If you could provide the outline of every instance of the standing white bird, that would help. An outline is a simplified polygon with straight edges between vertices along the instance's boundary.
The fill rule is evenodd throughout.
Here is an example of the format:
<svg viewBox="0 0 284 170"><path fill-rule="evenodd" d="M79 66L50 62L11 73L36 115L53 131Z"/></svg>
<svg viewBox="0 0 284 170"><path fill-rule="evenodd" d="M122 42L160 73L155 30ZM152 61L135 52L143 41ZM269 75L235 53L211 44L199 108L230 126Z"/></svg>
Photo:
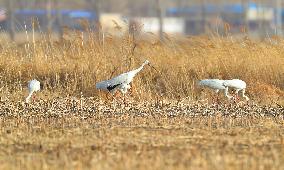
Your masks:
<svg viewBox="0 0 284 170"><path fill-rule="evenodd" d="M38 80L34 79L35 80L32 80L28 82L28 86L29 94L26 99L26 101L28 104L33 93L39 91L40 89L40 82Z"/></svg>
<svg viewBox="0 0 284 170"><path fill-rule="evenodd" d="M224 95L229 99L233 97L229 95L228 92L228 87L227 87L223 85L224 81L225 80L215 79L206 79L199 81L199 85L202 86L208 87L215 90L216 94L217 93L221 90L224 90Z"/></svg>
<svg viewBox="0 0 284 170"><path fill-rule="evenodd" d="M238 93L241 89L242 93L242 98L243 96L246 100L247 102L249 99L249 97L245 95L246 84L243 80L237 79L234 79L230 80L224 80L223 86L224 85L226 87L228 87L232 88L236 90L235 93L235 94L238 99Z"/></svg>
<svg viewBox="0 0 284 170"><path fill-rule="evenodd" d="M147 59L140 67L136 69L122 74L109 80L102 81L97 83L96 86L97 89L107 90L108 91L113 94L114 94L117 89L121 91L124 94L128 92L126 91L132 87L128 84L130 84L137 73L138 73L142 70L145 65L149 64L149 62Z"/></svg>

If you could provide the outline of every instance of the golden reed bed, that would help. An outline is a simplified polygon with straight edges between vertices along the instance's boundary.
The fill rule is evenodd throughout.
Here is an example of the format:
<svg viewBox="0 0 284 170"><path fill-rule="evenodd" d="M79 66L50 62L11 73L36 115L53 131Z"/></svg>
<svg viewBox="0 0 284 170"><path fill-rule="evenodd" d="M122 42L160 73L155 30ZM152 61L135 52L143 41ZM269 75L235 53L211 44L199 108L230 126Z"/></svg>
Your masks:
<svg viewBox="0 0 284 170"><path fill-rule="evenodd" d="M137 100L142 99L155 99L161 97L169 99L181 99L185 98L196 99L205 99L209 96L198 88L197 83L199 79L210 78L228 79L237 78L247 82L247 92L250 98L254 101L267 103L274 102L283 103L284 89L284 62L283 49L284 41L280 39L271 39L260 42L244 38L196 37L177 37L167 35L163 42L158 41L154 35L149 34L146 40L141 39L134 40L128 35L120 37L114 37L106 34L104 40L96 34L91 32L83 36L86 41L82 40L81 32L77 34L66 32L62 40L52 41L43 34L38 41L19 44L2 41L0 55L0 84L2 96L10 96L17 100L23 100L26 90L27 81L36 77L43 85L42 98L66 95L77 96L84 95L98 98L103 97L95 88L95 83L112 77L137 67L147 58L158 71L149 67L144 69L134 80L133 94Z"/></svg>

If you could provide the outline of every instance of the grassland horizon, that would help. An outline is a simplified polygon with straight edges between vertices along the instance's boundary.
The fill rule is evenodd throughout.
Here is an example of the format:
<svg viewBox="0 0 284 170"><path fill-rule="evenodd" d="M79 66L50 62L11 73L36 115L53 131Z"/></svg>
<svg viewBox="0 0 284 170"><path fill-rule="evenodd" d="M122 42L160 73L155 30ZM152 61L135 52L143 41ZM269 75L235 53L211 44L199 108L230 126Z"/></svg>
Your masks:
<svg viewBox="0 0 284 170"><path fill-rule="evenodd" d="M189 97L195 99L207 98L197 85L198 80L208 78L230 79L235 78L241 79L247 82L247 92L252 100L263 102L283 102L284 90L284 51L283 47L284 41L280 39L271 39L260 42L246 38L218 37L199 36L195 37L178 37L167 35L162 43L155 35L149 34L146 40L142 35L134 39L128 33L121 37L117 37L105 34L103 41L99 34L90 31L84 35L79 32L66 32L61 40L53 41L44 34L39 34L39 39L19 44L11 42L1 41L0 64L1 75L0 80L2 96L16 96L25 92L25 88L28 81L34 78L38 79L43 85L44 93L78 95L101 97L100 93L95 88L96 82L110 78L139 66L146 58L157 68L158 72L147 66L133 81L133 96L137 99L154 99L162 96L172 100ZM34 40L30 36L27 40Z"/></svg>

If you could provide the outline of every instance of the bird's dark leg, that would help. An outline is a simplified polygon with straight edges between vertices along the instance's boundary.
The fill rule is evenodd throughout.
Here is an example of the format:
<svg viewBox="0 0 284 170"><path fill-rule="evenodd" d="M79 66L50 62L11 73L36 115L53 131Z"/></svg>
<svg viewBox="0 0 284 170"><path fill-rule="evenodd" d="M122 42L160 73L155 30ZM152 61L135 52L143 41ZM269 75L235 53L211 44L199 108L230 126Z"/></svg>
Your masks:
<svg viewBox="0 0 284 170"><path fill-rule="evenodd" d="M105 97L108 101L109 100L108 95L110 94L106 93L105 92Z"/></svg>
<svg viewBox="0 0 284 170"><path fill-rule="evenodd" d="M247 103L249 100L248 96L245 95L245 89L243 89L242 92L242 97L246 99Z"/></svg>
<svg viewBox="0 0 284 170"><path fill-rule="evenodd" d="M115 96L115 91L109 91L109 93L105 93L105 98L107 102L111 102L115 100L114 94Z"/></svg>
<svg viewBox="0 0 284 170"><path fill-rule="evenodd" d="M32 97L32 101L35 102L36 98L34 94Z"/></svg>
<svg viewBox="0 0 284 170"><path fill-rule="evenodd" d="M115 100L119 97L119 95L117 91L116 90L112 96L114 101Z"/></svg>
<svg viewBox="0 0 284 170"><path fill-rule="evenodd" d="M125 94L125 98L128 104L130 102L129 95L127 94Z"/></svg>
<svg viewBox="0 0 284 170"><path fill-rule="evenodd" d="M116 91L112 92L111 93L111 101L108 102L113 106L116 107L117 102L116 97Z"/></svg>
<svg viewBox="0 0 284 170"><path fill-rule="evenodd" d="M120 102L126 103L125 102L125 95L122 91L118 91L120 92L117 92L116 97L119 98L120 98Z"/></svg>
<svg viewBox="0 0 284 170"><path fill-rule="evenodd" d="M111 100L112 102L113 98L113 93L111 92L109 93L104 93L106 101L110 101Z"/></svg>
<svg viewBox="0 0 284 170"><path fill-rule="evenodd" d="M126 98L126 94L122 94L123 96L123 103L126 104L127 103Z"/></svg>
<svg viewBox="0 0 284 170"><path fill-rule="evenodd" d="M235 91L234 93L232 89L231 93L232 91L232 96L229 96L229 94L226 95L230 97L227 98L232 99L233 104L234 103L236 103L236 98Z"/></svg>
<svg viewBox="0 0 284 170"><path fill-rule="evenodd" d="M240 98L238 94L236 94L236 97L237 101L240 101Z"/></svg>
<svg viewBox="0 0 284 170"><path fill-rule="evenodd" d="M217 95L215 93L211 98L213 99L211 100L213 104L216 104L217 102Z"/></svg>
<svg viewBox="0 0 284 170"><path fill-rule="evenodd" d="M224 91L224 94L227 99L230 100L233 96L228 95L231 93L228 92L229 90L227 86Z"/></svg>
<svg viewBox="0 0 284 170"><path fill-rule="evenodd" d="M240 99L238 95L238 92L240 91L236 90L235 95L235 99L237 104L238 103Z"/></svg>
<svg viewBox="0 0 284 170"><path fill-rule="evenodd" d="M134 93L135 87L132 82L128 85L130 86L129 90L132 97L133 97Z"/></svg>
<svg viewBox="0 0 284 170"><path fill-rule="evenodd" d="M218 94L219 90L216 90L214 96L213 100L213 104L218 104L219 99Z"/></svg>
<svg viewBox="0 0 284 170"><path fill-rule="evenodd" d="M213 102L215 105L218 101L218 93L217 91L214 95Z"/></svg>

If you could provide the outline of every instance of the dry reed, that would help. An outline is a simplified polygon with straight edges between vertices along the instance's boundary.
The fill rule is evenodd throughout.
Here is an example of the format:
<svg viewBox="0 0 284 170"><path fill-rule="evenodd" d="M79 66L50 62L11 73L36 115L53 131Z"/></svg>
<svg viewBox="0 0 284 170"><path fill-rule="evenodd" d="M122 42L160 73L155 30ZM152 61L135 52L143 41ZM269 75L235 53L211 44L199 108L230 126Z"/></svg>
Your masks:
<svg viewBox="0 0 284 170"><path fill-rule="evenodd" d="M135 40L127 34L121 37L115 37L105 33L104 40L101 40L100 35L95 32L88 32L83 35L79 32L71 32L69 31L64 34L63 39L56 41L52 41L43 34L39 34L40 38L36 41L19 44L13 43L1 43L0 59L0 68L1 72L0 83L3 92L12 93L24 90L27 81L33 78L38 78L44 85L44 89L48 92L52 91L60 94L81 95L98 97L99 93L95 88L95 82L107 79L139 66L147 58L159 71L159 73L149 67L144 70L135 79L133 85L135 87L134 96L138 99L146 99L150 98L154 99L162 96L171 99L178 99L188 97L195 99L201 99L200 89L196 86L198 79L211 78L215 78L226 79L237 78L245 80L248 85L247 91L249 95L253 100L264 101L275 101L282 102L284 94L284 51L282 47L284 42L280 40L257 42L246 38L242 39L240 38L233 40L228 38L212 37L198 37L178 38L167 35L163 42L158 41L154 35L149 35L145 33L149 38L136 38Z"/></svg>

